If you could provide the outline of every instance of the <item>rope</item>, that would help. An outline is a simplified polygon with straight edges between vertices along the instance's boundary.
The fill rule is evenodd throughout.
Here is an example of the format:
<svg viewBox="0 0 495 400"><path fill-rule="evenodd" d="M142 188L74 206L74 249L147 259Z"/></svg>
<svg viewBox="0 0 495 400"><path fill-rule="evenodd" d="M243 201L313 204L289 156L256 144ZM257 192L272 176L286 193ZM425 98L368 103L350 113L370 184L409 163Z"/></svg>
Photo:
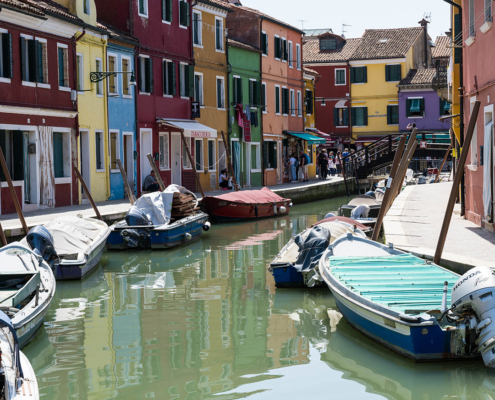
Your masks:
<svg viewBox="0 0 495 400"><path fill-rule="evenodd" d="M226 155L226 152L223 153L223 154L213 166L208 166L202 165L196 162L197 169L199 167L204 170L205 168L210 169L210 167L216 167L220 162Z"/></svg>

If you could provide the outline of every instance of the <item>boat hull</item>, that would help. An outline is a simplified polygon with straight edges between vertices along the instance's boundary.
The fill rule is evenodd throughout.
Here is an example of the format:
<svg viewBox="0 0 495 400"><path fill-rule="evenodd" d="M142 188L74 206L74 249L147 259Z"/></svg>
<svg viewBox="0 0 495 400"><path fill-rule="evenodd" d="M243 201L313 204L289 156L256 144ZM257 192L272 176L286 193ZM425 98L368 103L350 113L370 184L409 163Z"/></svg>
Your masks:
<svg viewBox="0 0 495 400"><path fill-rule="evenodd" d="M86 261L82 263L68 263L66 264L62 263L58 265L55 270L55 278L58 280L81 280L93 270L99 263L106 245L106 240L104 240L90 253Z"/></svg>
<svg viewBox="0 0 495 400"><path fill-rule="evenodd" d="M242 203L229 201L212 197L205 197L202 201L202 207L209 216L212 221L219 222L233 222L238 221L272 217L277 216L288 215L290 208L290 200L286 200L272 203L255 204L249 203ZM286 209L284 212L279 211L282 206ZM276 213L274 209L276 205Z"/></svg>
<svg viewBox="0 0 495 400"><path fill-rule="evenodd" d="M172 224L165 228L155 228L149 230L149 242L146 248L157 249L167 249L179 246L200 238L203 232L203 227L208 219L208 215L201 213L200 215L185 218L183 223L178 223L182 220ZM107 248L110 250L123 250L132 248L122 239L121 232L115 225L111 227L111 232L107 241ZM192 236L189 238L185 237L188 232Z"/></svg>
<svg viewBox="0 0 495 400"><path fill-rule="evenodd" d="M49 303L43 310L31 319L26 322L21 326L14 323L14 327L17 335L20 348L24 347L27 343L33 339L41 327L49 306Z"/></svg>
<svg viewBox="0 0 495 400"><path fill-rule="evenodd" d="M271 265L271 269L275 282L276 288L307 288L304 282L303 274L295 269L292 265L288 264L284 265Z"/></svg>

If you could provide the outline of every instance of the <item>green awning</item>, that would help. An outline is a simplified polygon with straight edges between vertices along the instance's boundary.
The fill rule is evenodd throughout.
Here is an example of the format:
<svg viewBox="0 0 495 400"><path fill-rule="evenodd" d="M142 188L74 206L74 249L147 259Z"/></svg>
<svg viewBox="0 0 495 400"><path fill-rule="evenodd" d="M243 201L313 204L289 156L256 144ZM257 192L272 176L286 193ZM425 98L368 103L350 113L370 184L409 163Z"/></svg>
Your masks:
<svg viewBox="0 0 495 400"><path fill-rule="evenodd" d="M284 131L284 133L289 135L306 141L310 144L325 144L327 139L323 138L317 137L307 133L301 132Z"/></svg>
<svg viewBox="0 0 495 400"><path fill-rule="evenodd" d="M418 113L422 110L420 110L420 99L412 99L411 102L410 111L411 113L415 112L419 112Z"/></svg>
<svg viewBox="0 0 495 400"><path fill-rule="evenodd" d="M445 102L444 105L444 111L449 112L450 110L451 104L447 102Z"/></svg>

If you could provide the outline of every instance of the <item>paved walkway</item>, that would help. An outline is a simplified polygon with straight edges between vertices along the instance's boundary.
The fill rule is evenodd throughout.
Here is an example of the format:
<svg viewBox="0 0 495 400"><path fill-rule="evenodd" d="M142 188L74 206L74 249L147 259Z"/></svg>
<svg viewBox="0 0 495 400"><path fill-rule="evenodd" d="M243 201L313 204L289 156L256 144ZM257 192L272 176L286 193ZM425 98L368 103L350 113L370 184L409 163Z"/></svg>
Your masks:
<svg viewBox="0 0 495 400"><path fill-rule="evenodd" d="M432 259L434 255L452 185L451 181L447 183L407 186L397 198L384 220L384 229L387 242L393 243L395 247ZM453 214L442 257L442 265L453 268L460 273L475 266L485 265L495 269L495 235L468 221L460 216L460 206L457 205Z"/></svg>
<svg viewBox="0 0 495 400"><path fill-rule="evenodd" d="M29 229L35 226L43 224L53 219L66 215L76 216L81 213L84 217L96 218L93 208L90 204L85 204L67 207L51 208L25 213L24 215ZM125 200L120 200L101 202L97 203L98 209L103 218L108 224L124 218L130 206L129 200ZM24 236L24 232L17 214L0 215L0 222L5 233L6 237ZM315 179L305 183L301 182L293 184L283 184L269 187L275 192L288 189L306 188L312 186L324 185L334 181L339 181L344 178L334 177L323 181ZM227 193L227 191L211 191L204 194L208 196L216 196ZM261 187L253 187L245 190L252 190L261 189ZM197 194L200 200L201 196Z"/></svg>

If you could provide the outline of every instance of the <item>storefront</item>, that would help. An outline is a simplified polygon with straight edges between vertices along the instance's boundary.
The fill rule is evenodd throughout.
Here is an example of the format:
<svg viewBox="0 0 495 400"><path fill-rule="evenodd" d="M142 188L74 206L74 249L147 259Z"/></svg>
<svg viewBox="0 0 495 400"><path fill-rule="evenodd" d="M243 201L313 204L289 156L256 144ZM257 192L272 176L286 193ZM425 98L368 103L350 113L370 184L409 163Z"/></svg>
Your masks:
<svg viewBox="0 0 495 400"><path fill-rule="evenodd" d="M309 156L310 160L308 172L310 178L316 178L316 147L325 143L326 139L304 132L284 131L283 148L283 164L284 170L283 175L284 183L289 182L290 158L293 153L299 160L301 150L303 151ZM298 174L299 178L301 179L302 170L299 169Z"/></svg>

